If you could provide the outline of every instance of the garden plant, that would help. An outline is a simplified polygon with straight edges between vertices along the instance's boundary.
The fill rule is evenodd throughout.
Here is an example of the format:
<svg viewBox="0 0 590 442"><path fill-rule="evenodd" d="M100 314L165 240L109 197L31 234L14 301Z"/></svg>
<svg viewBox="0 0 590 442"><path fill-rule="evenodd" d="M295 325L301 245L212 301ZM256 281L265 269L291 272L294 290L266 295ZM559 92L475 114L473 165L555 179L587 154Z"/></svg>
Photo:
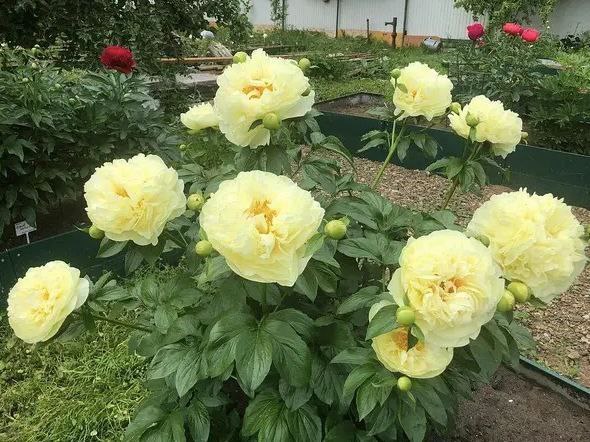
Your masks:
<svg viewBox="0 0 590 442"><path fill-rule="evenodd" d="M120 286L107 274L93 282L65 262L55 261L28 270L8 293L8 320L17 337L31 344L73 339L85 332L93 333L97 320L129 327L129 349L149 362L146 375L150 395L138 408L124 436L130 440L386 441L403 439L419 442L432 433L445 434L453 429L458 401L489 380L501 363L518 366L520 326L512 320L515 302L549 302L566 290L585 267L588 234L564 202L550 195L531 195L524 190L496 195L477 209L465 231L454 224L455 216L446 209L423 214L395 205L374 191L382 172L374 178L372 187L356 182L352 157L336 137L326 137L319 131L313 107L315 95L304 72L307 64L267 56L261 49L248 56L239 55L218 79L219 88L213 103L199 104L180 116L192 137L182 148L183 161L173 170L158 155L142 153L102 164L83 185L92 238L100 240L100 258L123 254L129 274L163 256L181 256L179 271L166 281L148 276L131 288ZM403 130L408 119L447 118L466 150L462 158L450 158L437 163L451 181L449 194L459 185L467 189L486 180L482 164L510 154L522 138L522 120L499 102L480 96L463 107L452 102L452 81L422 63L414 63L392 73L393 100L392 131L367 136L401 158L412 142L427 152L437 149L425 138L408 139ZM212 146L225 150L219 165L207 168L197 162L202 150ZM349 163L351 172L345 172L339 160Z"/></svg>

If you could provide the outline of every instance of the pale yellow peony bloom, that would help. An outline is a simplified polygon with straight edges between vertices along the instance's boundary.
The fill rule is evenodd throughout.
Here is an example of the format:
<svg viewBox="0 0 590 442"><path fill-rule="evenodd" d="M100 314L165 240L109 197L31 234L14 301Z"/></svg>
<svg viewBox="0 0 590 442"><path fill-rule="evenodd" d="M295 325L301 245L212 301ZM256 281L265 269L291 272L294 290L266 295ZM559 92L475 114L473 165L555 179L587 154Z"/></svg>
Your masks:
<svg viewBox="0 0 590 442"><path fill-rule="evenodd" d="M379 360L389 371L402 373L413 378L432 378L442 373L450 363L453 357L453 349L438 347L428 342L420 341L412 348L408 350L408 339L409 327L400 327L372 339L372 346ZM386 301L381 301L370 308L369 319L370 321L383 306L393 303Z"/></svg>
<svg viewBox="0 0 590 442"><path fill-rule="evenodd" d="M399 87L395 89L393 97L393 102L395 106L395 115L401 114L400 118L423 116L429 121L435 117L443 115L452 102L451 92L453 85L446 75L441 75L435 70L420 62L413 62L401 70L401 76L396 80L406 88L402 91ZM390 81L394 84L394 78Z"/></svg>
<svg viewBox="0 0 590 442"><path fill-rule="evenodd" d="M173 168L168 168L159 156L139 154L128 160L119 159L104 164L98 168L84 186L88 217L96 227L104 231L107 238L116 241L130 240L139 245L157 244L159 237L168 221L181 215L185 210L186 198L183 192L184 185Z"/></svg>
<svg viewBox="0 0 590 442"><path fill-rule="evenodd" d="M297 64L283 58L271 58L261 49L257 49L245 62L234 64L226 68L217 80L219 88L214 99L214 106L220 119L219 128L229 141L237 145L255 147L268 144L270 140L270 131L261 124L250 130L251 125L258 120L262 120L267 113L274 113L281 120L305 115L313 107L315 95L313 91L304 96L309 89L309 82Z"/></svg>
<svg viewBox="0 0 590 442"><path fill-rule="evenodd" d="M479 237L485 237L489 242L489 248L494 258L501 267L507 280L524 282L536 297L548 303L556 296L564 292L571 286L586 264L585 243L581 238L585 230L572 213L571 208L551 194L542 195L528 194L524 188L516 192L511 192L495 195L476 210L467 228L467 233Z"/></svg>
<svg viewBox="0 0 590 442"><path fill-rule="evenodd" d="M300 188L289 178L262 171L241 172L235 179L222 182L218 189L203 206L200 216L200 223L213 247L225 258L230 268L236 273L246 279L259 282L275 282L284 286L293 286L298 277L303 271L311 257L304 256L305 246L308 240L316 233L325 212L308 192Z"/></svg>
<svg viewBox="0 0 590 442"><path fill-rule="evenodd" d="M493 261L491 253L482 243L457 231L441 230L416 239L411 238L403 249L399 261L400 268L396 270L388 287L397 305L410 305L415 311L416 318L415 322L423 332L426 342L441 347L459 347L467 344L478 336L481 326L486 323L493 317L498 302L504 291L504 283L499 266Z"/></svg>
<svg viewBox="0 0 590 442"><path fill-rule="evenodd" d="M522 129L522 121L516 113L509 110L505 110L501 101L491 101L486 97L482 95L473 98L470 103L465 106L459 114L449 113L450 127L460 136L467 139L470 133L470 128L467 123L466 120L468 114L478 119L479 123L475 128L475 140L479 142L490 142L493 153L504 158L515 150L517 145L521 141Z"/></svg>
<svg viewBox="0 0 590 442"><path fill-rule="evenodd" d="M71 313L85 302L89 293L89 281L80 277L80 271L61 261L52 261L40 267L29 268L24 277L20 278L8 294L8 317L9 323L16 336L26 342L31 343L46 341L56 334L67 317Z"/></svg>
<svg viewBox="0 0 590 442"><path fill-rule="evenodd" d="M217 127L219 122L218 117L212 104L210 103L201 103L201 104L193 106L186 112L180 115L180 119L182 124L194 132L197 132L203 129L211 127Z"/></svg>

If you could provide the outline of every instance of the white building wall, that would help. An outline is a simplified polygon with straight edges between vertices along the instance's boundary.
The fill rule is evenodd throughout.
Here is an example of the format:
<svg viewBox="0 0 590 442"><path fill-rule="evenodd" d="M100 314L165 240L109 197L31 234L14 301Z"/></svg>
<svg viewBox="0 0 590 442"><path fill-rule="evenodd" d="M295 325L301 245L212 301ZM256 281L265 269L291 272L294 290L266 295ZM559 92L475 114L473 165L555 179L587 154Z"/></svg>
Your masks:
<svg viewBox="0 0 590 442"><path fill-rule="evenodd" d="M394 16L398 17L397 33L401 33L403 25L403 16L404 0L341 0L340 7L340 29L349 30L366 30L366 19L370 19L370 30L392 32L392 26L385 26L385 22L391 21ZM417 2L422 0L413 0ZM330 1L335 3L335 0Z"/></svg>
<svg viewBox="0 0 590 442"><path fill-rule="evenodd" d="M255 26L268 26L273 25L271 18L271 12L270 0L251 0L251 7L248 16L251 23Z"/></svg>
<svg viewBox="0 0 590 442"><path fill-rule="evenodd" d="M323 30L327 32L335 32L336 20L336 10L337 4L336 0L331 0L327 3L322 0L286 0L288 11L286 19L286 25L290 28L300 29Z"/></svg>
<svg viewBox="0 0 590 442"><path fill-rule="evenodd" d="M590 0L561 0L557 5L549 21L550 27L550 32L562 36L575 33L579 34L586 31L590 31Z"/></svg>
<svg viewBox="0 0 590 442"><path fill-rule="evenodd" d="M460 8L455 8L453 0L409 0L407 20L407 35L437 36L442 38L459 39L466 39L466 26L473 22L473 15ZM485 20L481 20L485 24Z"/></svg>

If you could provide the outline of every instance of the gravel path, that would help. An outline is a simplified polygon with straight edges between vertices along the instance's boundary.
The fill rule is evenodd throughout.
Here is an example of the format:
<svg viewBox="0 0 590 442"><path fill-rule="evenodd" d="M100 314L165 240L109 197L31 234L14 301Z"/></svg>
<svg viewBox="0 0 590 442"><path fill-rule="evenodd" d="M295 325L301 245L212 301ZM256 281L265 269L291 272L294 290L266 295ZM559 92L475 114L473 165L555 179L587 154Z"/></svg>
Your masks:
<svg viewBox="0 0 590 442"><path fill-rule="evenodd" d="M588 265L575 284L565 293L545 308L533 308L529 306L519 306L517 316L530 330L538 345L536 353L531 356L538 361L590 388L590 265ZM444 178L419 170L410 170L391 164L385 172L379 188L382 194L394 202L409 208L425 211L429 211L441 204L448 184ZM458 217L458 223L465 226L476 208L494 194L501 193L511 189L501 186L491 185L484 188L480 194L470 193L456 193L449 207ZM355 164L358 171L358 181L367 183L375 176L381 163L355 158ZM584 224L590 223L590 211L582 208L574 208L574 214Z"/></svg>

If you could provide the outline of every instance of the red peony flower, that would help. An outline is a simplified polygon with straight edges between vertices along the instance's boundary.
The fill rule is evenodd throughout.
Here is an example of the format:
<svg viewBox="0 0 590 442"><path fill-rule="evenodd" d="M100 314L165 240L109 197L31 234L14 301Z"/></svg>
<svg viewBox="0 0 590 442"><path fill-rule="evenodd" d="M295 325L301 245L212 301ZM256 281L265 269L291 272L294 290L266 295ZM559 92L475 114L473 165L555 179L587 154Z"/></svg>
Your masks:
<svg viewBox="0 0 590 442"><path fill-rule="evenodd" d="M523 31L523 30L522 26L516 23L505 23L503 26L503 31L508 34L511 35L515 36L520 35Z"/></svg>
<svg viewBox="0 0 590 442"><path fill-rule="evenodd" d="M125 74L128 74L132 72L136 65L135 61L133 58L133 54L130 49L120 46L106 46L102 52L100 59L101 63L108 69L112 69Z"/></svg>
<svg viewBox="0 0 590 442"><path fill-rule="evenodd" d="M479 39L484 35L485 31L483 25L480 23L476 22L467 26L467 34L469 39L473 41L477 41Z"/></svg>
<svg viewBox="0 0 590 442"><path fill-rule="evenodd" d="M540 31L537 30L533 28L527 28L522 31L521 38L525 41L530 43L534 43L535 42L539 39L540 35Z"/></svg>

